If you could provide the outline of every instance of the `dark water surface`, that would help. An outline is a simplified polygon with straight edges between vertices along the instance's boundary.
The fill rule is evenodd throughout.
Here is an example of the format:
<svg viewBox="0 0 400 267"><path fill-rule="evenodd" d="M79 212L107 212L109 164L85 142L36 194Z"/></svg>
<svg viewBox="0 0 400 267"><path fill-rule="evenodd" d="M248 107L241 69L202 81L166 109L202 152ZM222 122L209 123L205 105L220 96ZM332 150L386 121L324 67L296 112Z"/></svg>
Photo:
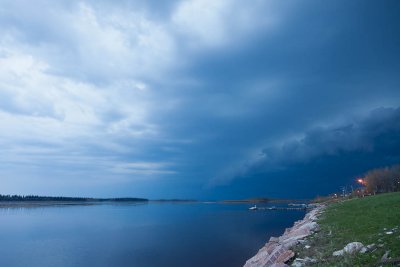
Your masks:
<svg viewBox="0 0 400 267"><path fill-rule="evenodd" d="M196 267L217 266L243 266L246 260L255 254L270 237L282 234L285 228L291 226L295 220L301 219L305 213L301 211L248 211L249 204L210 204L198 203L194 204L151 203L134 205L111 205L71 206L63 207L57 206L30 208L0 208L0 266L21 267L75 267L79 266L116 267L131 266L135 267L186 266Z"/></svg>

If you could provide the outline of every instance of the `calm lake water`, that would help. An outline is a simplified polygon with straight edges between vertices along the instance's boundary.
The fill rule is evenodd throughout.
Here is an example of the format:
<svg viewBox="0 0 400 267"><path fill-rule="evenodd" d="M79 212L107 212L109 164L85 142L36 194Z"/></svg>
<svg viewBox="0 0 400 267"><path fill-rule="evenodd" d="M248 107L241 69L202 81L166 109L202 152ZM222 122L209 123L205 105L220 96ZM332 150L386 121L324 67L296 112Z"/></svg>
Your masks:
<svg viewBox="0 0 400 267"><path fill-rule="evenodd" d="M255 254L270 237L282 234L285 228L292 226L294 221L303 218L305 212L299 211L248 211L249 204L197 204L148 203L150 204L128 205L59 206L32 208L0 208L0 266L21 267L72 267L83 266L132 267L189 266L194 267L219 266L243 266L246 260Z"/></svg>

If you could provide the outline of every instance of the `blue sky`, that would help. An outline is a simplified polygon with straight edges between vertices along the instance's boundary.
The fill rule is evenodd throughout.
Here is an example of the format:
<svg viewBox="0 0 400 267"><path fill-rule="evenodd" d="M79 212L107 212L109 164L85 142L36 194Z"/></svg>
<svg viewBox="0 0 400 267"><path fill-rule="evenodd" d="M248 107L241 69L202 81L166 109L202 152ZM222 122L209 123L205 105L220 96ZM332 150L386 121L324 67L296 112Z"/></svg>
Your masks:
<svg viewBox="0 0 400 267"><path fill-rule="evenodd" d="M2 182L1 193L82 196L133 196L155 198L186 198L217 199L261 196L282 197L310 197L335 191L342 185L350 185L355 178L371 168L400 163L400 2L394 0L372 1L241 1L227 0L147 1L52 1L0 0L0 175Z"/></svg>

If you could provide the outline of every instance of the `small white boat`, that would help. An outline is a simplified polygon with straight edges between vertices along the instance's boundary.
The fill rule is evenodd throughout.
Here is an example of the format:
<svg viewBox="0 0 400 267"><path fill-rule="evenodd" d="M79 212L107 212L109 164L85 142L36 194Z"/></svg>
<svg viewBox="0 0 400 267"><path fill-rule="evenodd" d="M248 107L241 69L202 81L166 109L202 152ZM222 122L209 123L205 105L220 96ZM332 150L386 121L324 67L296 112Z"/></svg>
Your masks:
<svg viewBox="0 0 400 267"><path fill-rule="evenodd" d="M249 210L257 210L258 209L256 205L254 205L254 206L249 208Z"/></svg>

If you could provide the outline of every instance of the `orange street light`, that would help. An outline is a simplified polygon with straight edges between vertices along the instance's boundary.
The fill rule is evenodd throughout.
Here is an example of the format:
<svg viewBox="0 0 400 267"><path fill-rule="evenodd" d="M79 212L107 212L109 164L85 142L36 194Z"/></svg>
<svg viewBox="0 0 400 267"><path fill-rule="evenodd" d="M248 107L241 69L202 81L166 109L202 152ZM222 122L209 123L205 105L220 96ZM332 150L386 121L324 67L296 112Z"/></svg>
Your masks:
<svg viewBox="0 0 400 267"><path fill-rule="evenodd" d="M363 185L365 185L365 183L364 179L360 178L359 179L358 177L357 182Z"/></svg>

